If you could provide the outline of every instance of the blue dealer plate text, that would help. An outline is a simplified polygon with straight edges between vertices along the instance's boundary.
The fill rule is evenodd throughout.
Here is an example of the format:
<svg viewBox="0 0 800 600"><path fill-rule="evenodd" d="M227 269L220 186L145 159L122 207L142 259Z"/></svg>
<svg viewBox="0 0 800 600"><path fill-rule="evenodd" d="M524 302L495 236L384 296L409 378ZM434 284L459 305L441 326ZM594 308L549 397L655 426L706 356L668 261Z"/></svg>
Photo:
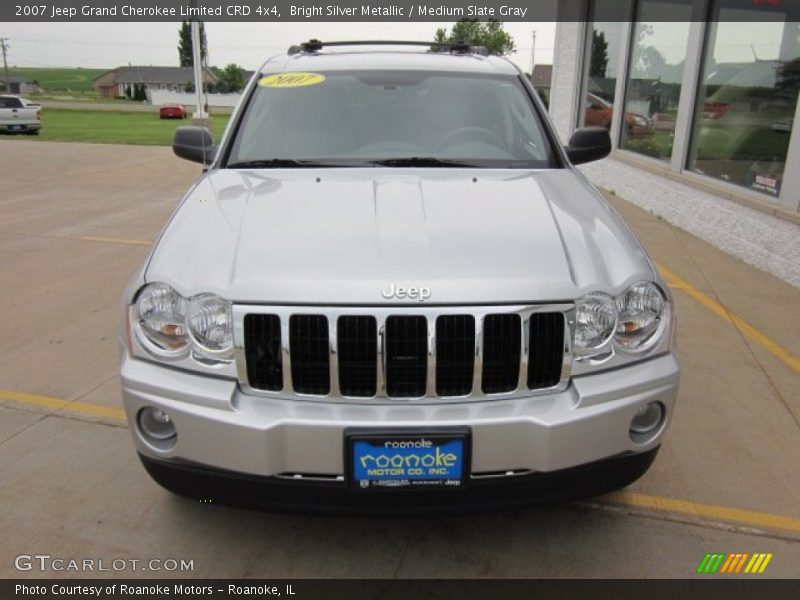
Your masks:
<svg viewBox="0 0 800 600"><path fill-rule="evenodd" d="M458 487L462 484L464 457L464 439L449 439L439 440L422 437L405 438L399 436L366 440L362 439L353 439L352 464L352 472L356 485L361 488L378 487Z"/></svg>

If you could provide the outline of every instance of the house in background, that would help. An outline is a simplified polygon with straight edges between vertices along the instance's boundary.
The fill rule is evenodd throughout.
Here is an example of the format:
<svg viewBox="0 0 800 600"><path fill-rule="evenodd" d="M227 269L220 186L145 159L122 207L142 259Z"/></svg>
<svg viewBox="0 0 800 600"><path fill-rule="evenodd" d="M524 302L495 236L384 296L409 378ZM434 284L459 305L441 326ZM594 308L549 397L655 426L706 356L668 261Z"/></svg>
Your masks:
<svg viewBox="0 0 800 600"><path fill-rule="evenodd" d="M532 76L530 76L530 81L544 101L545 103L549 105L550 92L552 76L553 66L549 64L536 64L534 67Z"/></svg>
<svg viewBox="0 0 800 600"><path fill-rule="evenodd" d="M42 90L36 81L32 81L24 77L16 76L11 76L7 86L7 83L4 77L0 78L0 93L8 93L18 95L22 95L36 93L41 93Z"/></svg>
<svg viewBox="0 0 800 600"><path fill-rule="evenodd" d="M158 90L178 92L185 92L188 85L193 85L194 75L192 67L129 66L128 66L114 69L105 73L94 80L93 86L98 95L102 97L117 97L126 95L126 89L137 84L144 85L145 91L149 99L152 91ZM218 78L210 69L204 69L204 84L217 84Z"/></svg>

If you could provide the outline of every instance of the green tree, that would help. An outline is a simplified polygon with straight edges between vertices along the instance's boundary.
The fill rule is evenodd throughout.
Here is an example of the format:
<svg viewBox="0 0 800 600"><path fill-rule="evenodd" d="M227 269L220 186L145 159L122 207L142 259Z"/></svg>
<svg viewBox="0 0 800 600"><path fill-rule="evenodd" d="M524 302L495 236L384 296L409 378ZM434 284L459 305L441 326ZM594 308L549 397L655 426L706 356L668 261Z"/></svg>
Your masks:
<svg viewBox="0 0 800 600"><path fill-rule="evenodd" d="M593 30L592 47L589 76L599 78L605 78L608 64L608 43L605 37L605 32L600 32Z"/></svg>
<svg viewBox="0 0 800 600"><path fill-rule="evenodd" d="M217 70L218 82L215 88L217 92L226 93L235 93L241 91L245 85L245 69L234 63L230 63L223 69Z"/></svg>
<svg viewBox="0 0 800 600"><path fill-rule="evenodd" d="M515 47L514 41L511 35L503 29L503 23L495 19L481 22L476 19L463 18L454 24L449 32L444 28L437 29L434 41L442 43L465 43L470 45L483 46L492 54L504 55L514 51Z"/></svg>
<svg viewBox="0 0 800 600"><path fill-rule="evenodd" d="M800 58L796 58L780 64L777 70L777 75L776 88L795 96L800 88Z"/></svg>
<svg viewBox="0 0 800 600"><path fill-rule="evenodd" d="M189 21L182 21L179 31L179 44L177 48L179 55L179 63L181 67L193 66L193 48L191 32L191 26ZM201 58L201 62L204 62L207 55L207 40L203 23L200 21Z"/></svg>
<svg viewBox="0 0 800 600"><path fill-rule="evenodd" d="M145 85L140 83L134 85L133 95L133 99L137 101L146 101L147 97Z"/></svg>

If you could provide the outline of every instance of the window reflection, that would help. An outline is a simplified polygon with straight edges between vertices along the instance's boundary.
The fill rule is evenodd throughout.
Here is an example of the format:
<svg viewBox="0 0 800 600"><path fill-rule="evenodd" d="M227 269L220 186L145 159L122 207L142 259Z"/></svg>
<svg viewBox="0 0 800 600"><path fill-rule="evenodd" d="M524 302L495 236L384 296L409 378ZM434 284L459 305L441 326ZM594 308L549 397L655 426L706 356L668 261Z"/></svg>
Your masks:
<svg viewBox="0 0 800 600"><path fill-rule="evenodd" d="M800 87L800 22L757 22L758 12L752 11L752 18L743 19L741 10L727 7L733 2L717 2L710 26L692 139L689 166L694 171L774 196L779 196ZM743 22L729 22L734 15Z"/></svg>
<svg viewBox="0 0 800 600"><path fill-rule="evenodd" d="M687 48L692 9L691 0L644 0L638 4L637 19L633 29L628 81L626 86L625 107L620 146L625 149L666 161L671 158L678 106Z"/></svg>
<svg viewBox="0 0 800 600"><path fill-rule="evenodd" d="M583 109L579 115L579 126L592 126L603 127L610 130L613 117L613 108L617 78L617 67L622 36L622 21L630 19L630 2L615 0L595 0L591 6L590 18L592 22L591 27L591 35L587 48L588 53L585 68L582 91ZM594 21L596 17L618 19L610 22Z"/></svg>

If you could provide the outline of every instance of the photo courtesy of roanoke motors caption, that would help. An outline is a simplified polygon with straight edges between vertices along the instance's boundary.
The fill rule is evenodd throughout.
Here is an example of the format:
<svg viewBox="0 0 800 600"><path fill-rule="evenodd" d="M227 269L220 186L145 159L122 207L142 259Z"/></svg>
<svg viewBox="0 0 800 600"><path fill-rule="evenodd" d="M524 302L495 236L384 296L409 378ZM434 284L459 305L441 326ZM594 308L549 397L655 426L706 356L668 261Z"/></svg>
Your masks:
<svg viewBox="0 0 800 600"><path fill-rule="evenodd" d="M59 584L15 584L14 589L15 596L32 597L37 596L41 597L50 595L60 597L150 597L171 596L186 597L212 596L216 590L214 586L185 583L166 584L138 584L116 583L101 585ZM296 593L292 584L272 585L268 584L248 585L228 584L218 591L224 591L229 596L250 596L259 597L282 596L295 597Z"/></svg>
<svg viewBox="0 0 800 600"><path fill-rule="evenodd" d="M179 206L125 292L120 317L121 379L125 408L139 457L150 475L168 490L188 497L238 505L298 510L400 513L481 508L588 497L625 486L645 474L656 456L674 410L679 374L673 341L675 318L669 289L628 227L574 166L605 158L611 146L607 128L577 129L566 147L561 147L542 103L524 73L510 61L467 44L405 44L349 42L326 43L312 39L265 61L253 76L218 145L201 125L177 128L173 153L204 165L204 171Z"/></svg>

